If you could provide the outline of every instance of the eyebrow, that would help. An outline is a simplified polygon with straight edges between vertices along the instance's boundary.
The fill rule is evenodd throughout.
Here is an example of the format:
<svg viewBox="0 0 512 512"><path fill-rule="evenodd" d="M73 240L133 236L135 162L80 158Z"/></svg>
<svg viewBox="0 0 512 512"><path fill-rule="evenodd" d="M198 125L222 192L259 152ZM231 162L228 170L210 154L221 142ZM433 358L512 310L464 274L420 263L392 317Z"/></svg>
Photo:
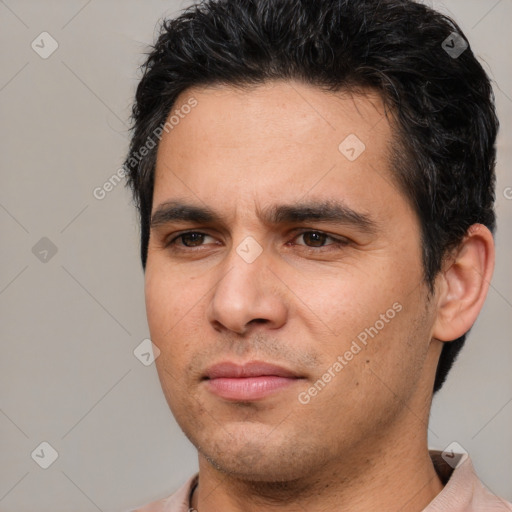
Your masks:
<svg viewBox="0 0 512 512"><path fill-rule="evenodd" d="M362 212L358 212L339 201L329 200L313 201L290 204L272 205L265 208L262 212L258 211L259 218L264 222L272 225L287 224L311 221L336 223L351 226L363 232L374 233L378 231L378 223L367 214ZM210 223L225 224L224 217L212 209L206 206L199 206L176 200L171 200L160 204L152 215L150 225L152 229L173 222Z"/></svg>

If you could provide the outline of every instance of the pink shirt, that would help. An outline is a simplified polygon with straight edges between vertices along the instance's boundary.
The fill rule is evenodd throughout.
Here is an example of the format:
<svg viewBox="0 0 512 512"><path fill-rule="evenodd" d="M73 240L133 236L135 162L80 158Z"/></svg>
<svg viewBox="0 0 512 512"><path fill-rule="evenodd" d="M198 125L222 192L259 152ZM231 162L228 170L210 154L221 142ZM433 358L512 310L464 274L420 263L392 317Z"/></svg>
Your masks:
<svg viewBox="0 0 512 512"><path fill-rule="evenodd" d="M476 474L470 458L461 459L455 469L445 462L440 451L430 450L429 452L434 464L436 471L445 487L422 512L512 512L512 504L490 493L482 484ZM197 474L192 477L177 491L167 498L156 501L136 509L130 512L196 512L189 508L189 496L198 479Z"/></svg>

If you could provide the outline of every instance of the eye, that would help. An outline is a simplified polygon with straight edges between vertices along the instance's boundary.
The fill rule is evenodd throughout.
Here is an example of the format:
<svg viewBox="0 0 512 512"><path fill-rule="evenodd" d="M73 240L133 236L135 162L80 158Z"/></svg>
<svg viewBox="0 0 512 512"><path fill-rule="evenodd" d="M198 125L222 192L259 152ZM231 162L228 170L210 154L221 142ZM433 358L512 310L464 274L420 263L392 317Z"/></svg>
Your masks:
<svg viewBox="0 0 512 512"><path fill-rule="evenodd" d="M312 230L308 231L304 231L296 235L295 239L302 237L306 244L295 244L305 246L306 249L322 249L331 246L340 247L348 245L349 241L346 239L334 237L321 231ZM325 246L324 242L329 239L335 242ZM312 243L312 246L308 245L308 243Z"/></svg>
<svg viewBox="0 0 512 512"><path fill-rule="evenodd" d="M200 242L204 241L204 238L210 236L206 234L199 232L189 231L191 232L186 232L179 235L170 240L165 247L176 246L176 241L181 240L180 246L190 248L198 247L203 244Z"/></svg>
<svg viewBox="0 0 512 512"><path fill-rule="evenodd" d="M316 252L320 252L342 247L347 245L351 242L348 239L335 237L321 231L313 230L304 230L294 236L293 241L302 237L305 243L293 244L302 247L306 250ZM177 250L195 249L204 245L204 239L210 236L202 232L190 231L179 234L165 243L165 247ZM334 242L326 245L324 243L329 240Z"/></svg>

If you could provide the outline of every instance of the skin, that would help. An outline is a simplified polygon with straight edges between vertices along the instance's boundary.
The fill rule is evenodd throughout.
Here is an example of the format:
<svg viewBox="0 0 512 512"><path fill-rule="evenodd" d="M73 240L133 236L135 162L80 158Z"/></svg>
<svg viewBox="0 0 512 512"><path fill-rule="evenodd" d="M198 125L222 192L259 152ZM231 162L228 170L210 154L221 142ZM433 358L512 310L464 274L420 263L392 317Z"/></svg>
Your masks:
<svg viewBox="0 0 512 512"><path fill-rule="evenodd" d="M423 281L419 220L394 180L387 159L393 131L379 95L372 92L353 94L328 92L294 81L273 81L245 91L226 86L188 89L179 96L173 111L193 96L199 104L162 138L158 150L152 212L168 200L178 199L217 210L225 218L221 224L173 222L151 228L145 279L147 315L152 340L161 352L156 363L164 395L179 425L198 450L200 479L191 504L200 512L271 511L421 511L443 489L428 454L427 431L435 372L443 342L457 338L471 327L482 306L493 270L494 254L492 235L484 226L474 225L459 248L448 256L431 298ZM209 365L227 360L242 363L252 360L267 361L290 369L303 376L288 387L261 400L242 402L223 399L210 392L202 378ZM336 199L376 220L377 230L370 234L350 225L312 221L273 226L260 220L258 213L270 205L310 200ZM306 405L298 400L349 348L360 332L371 326L397 302L403 307ZM367 147L355 161L349 161L337 148L348 134L355 134ZM262 253L250 264L235 250L250 235L262 247ZM165 244L187 230L206 234L202 239L177 239L172 247ZM350 240L340 247L331 238L299 232L303 230Z"/></svg>

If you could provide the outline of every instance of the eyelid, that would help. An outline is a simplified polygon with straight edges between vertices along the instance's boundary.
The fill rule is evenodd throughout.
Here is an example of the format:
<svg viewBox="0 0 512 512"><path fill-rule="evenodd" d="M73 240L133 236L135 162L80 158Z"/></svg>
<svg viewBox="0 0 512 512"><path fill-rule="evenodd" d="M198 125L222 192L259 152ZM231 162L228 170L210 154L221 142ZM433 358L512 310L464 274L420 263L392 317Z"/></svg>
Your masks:
<svg viewBox="0 0 512 512"><path fill-rule="evenodd" d="M213 237L211 235L200 230L185 230L185 231L173 233L164 239L164 244L163 242L164 247L168 247L168 246L172 245L182 237L186 235L192 234L196 234ZM186 249L194 249L185 247L187 246L182 246Z"/></svg>
<svg viewBox="0 0 512 512"><path fill-rule="evenodd" d="M340 235L334 235L327 232L319 229L305 228L301 228L297 231L294 231L294 239L301 235L305 233L318 233L332 239L337 243L333 244L329 244L332 245L342 244L347 244L351 242L348 238ZM315 249L315 247L308 247L312 249ZM321 250L321 247L317 248Z"/></svg>

